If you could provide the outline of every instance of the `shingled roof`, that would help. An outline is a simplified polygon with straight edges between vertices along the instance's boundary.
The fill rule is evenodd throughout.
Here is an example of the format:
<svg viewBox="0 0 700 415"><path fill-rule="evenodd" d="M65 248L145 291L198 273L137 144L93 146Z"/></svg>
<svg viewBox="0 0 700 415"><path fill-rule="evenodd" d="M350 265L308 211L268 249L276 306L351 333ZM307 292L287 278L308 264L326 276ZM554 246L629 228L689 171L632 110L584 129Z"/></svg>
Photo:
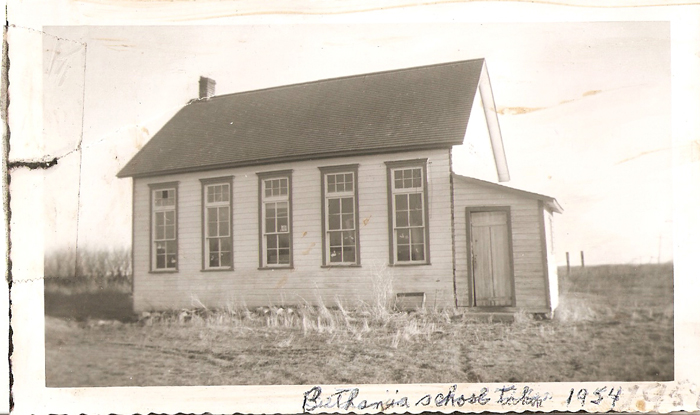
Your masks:
<svg viewBox="0 0 700 415"><path fill-rule="evenodd" d="M183 107L129 162L119 173L117 177L138 177L317 158L447 147L462 144L484 63L482 59L477 59L324 80L219 96L195 101Z"/></svg>

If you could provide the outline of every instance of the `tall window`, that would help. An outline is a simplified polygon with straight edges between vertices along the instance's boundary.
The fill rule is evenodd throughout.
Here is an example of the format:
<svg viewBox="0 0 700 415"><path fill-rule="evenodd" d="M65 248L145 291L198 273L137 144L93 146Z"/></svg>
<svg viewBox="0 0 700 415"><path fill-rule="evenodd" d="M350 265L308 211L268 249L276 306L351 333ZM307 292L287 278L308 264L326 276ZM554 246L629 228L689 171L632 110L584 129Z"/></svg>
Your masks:
<svg viewBox="0 0 700 415"><path fill-rule="evenodd" d="M292 223L291 212L291 171L281 171L283 172L259 173L259 180L261 227L260 249L261 253L260 263L261 267L292 267L292 236L291 227Z"/></svg>
<svg viewBox="0 0 700 415"><path fill-rule="evenodd" d="M358 202L357 197L357 165L346 166L320 167L322 179L323 211L323 241L324 247L323 264L327 266L359 265L359 221L357 213Z"/></svg>
<svg viewBox="0 0 700 415"><path fill-rule="evenodd" d="M424 264L429 263L427 196L426 160L416 160L404 162L387 162L389 199L389 210L391 230L390 236L392 255L391 259L393 264Z"/></svg>
<svg viewBox="0 0 700 415"><path fill-rule="evenodd" d="M221 269L231 269L233 264L232 239L232 176L223 178L209 179L202 179L203 191L203 223L204 227L203 248L204 268L212 270Z"/></svg>
<svg viewBox="0 0 700 415"><path fill-rule="evenodd" d="M151 210L152 214L151 221L151 271L176 271L178 263L177 220L177 183L164 183L158 184L150 185L151 197Z"/></svg>

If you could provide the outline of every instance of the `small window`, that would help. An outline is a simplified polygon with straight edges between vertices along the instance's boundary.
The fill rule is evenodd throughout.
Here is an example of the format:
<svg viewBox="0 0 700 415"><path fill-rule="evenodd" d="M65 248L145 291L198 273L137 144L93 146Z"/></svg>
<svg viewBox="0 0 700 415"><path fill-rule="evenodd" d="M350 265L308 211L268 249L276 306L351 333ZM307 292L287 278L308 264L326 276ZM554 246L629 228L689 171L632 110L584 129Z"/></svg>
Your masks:
<svg viewBox="0 0 700 415"><path fill-rule="evenodd" d="M232 213L232 177L209 179L202 180L203 190L203 248L204 268L209 270L224 269L231 269L233 265Z"/></svg>
<svg viewBox="0 0 700 415"><path fill-rule="evenodd" d="M429 264L427 197L426 160L418 160L411 162L388 162L389 200L389 212L391 227L391 260L393 264Z"/></svg>
<svg viewBox="0 0 700 415"><path fill-rule="evenodd" d="M324 247L323 266L338 266L359 265L359 223L357 211L357 165L347 166L321 167L321 171L323 195L323 243Z"/></svg>
<svg viewBox="0 0 700 415"><path fill-rule="evenodd" d="M262 267L292 267L292 235L291 228L292 224L291 211L291 171L259 174L260 179L260 204L261 230L260 245L261 257L260 262Z"/></svg>
<svg viewBox="0 0 700 415"><path fill-rule="evenodd" d="M150 185L151 193L151 233L151 271L176 271L178 263L177 216L177 183L164 184Z"/></svg>

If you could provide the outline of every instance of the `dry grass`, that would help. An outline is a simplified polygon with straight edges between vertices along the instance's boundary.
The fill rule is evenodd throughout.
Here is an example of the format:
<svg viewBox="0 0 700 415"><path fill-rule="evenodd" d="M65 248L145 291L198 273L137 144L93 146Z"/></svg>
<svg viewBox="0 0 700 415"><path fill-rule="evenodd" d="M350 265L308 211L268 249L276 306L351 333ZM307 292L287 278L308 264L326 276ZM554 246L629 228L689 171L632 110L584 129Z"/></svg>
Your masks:
<svg viewBox="0 0 700 415"><path fill-rule="evenodd" d="M47 305L46 344L47 386L184 385L255 384L299 384L477 382L614 381L668 380L673 378L673 314L672 265L589 267L561 277L561 305L553 320L538 320L519 312L512 323L477 321L451 310L426 310L410 313L391 310L391 295L377 296L376 302L351 307L337 300L334 304L304 305L292 308L271 306L252 309L237 303L216 311L204 308L144 314L139 321L126 324L109 320L66 321L52 316Z"/></svg>

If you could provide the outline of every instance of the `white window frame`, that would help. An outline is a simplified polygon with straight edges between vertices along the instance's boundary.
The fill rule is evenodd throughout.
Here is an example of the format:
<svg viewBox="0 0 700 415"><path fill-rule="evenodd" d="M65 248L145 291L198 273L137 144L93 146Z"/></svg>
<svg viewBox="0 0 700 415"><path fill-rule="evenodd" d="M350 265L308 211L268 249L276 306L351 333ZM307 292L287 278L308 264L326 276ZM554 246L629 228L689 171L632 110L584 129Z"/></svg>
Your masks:
<svg viewBox="0 0 700 415"><path fill-rule="evenodd" d="M202 187L202 239L203 243L202 248L202 265L204 270L229 270L233 269L234 254L233 251L233 176L207 179L201 179ZM228 208L228 225L227 234L223 235L209 236L209 210L213 208L217 210L217 234L219 227L219 210L222 208ZM221 265L222 259L227 251L219 250L218 259L220 265L212 267L210 259L211 254L210 241L213 239L218 239L220 248L222 240L227 240L230 248L229 255L230 264ZM222 187L222 195L226 190L228 195L228 200L213 201L209 201L209 190L218 187Z"/></svg>
<svg viewBox="0 0 700 415"><path fill-rule="evenodd" d="M177 272L179 263L178 252L179 248L178 237L178 182L149 184L150 202L150 268L151 272ZM162 194L162 192L173 192L173 205L157 205L157 194ZM158 246L161 243L165 243L166 248L163 268L158 266L158 259L159 255ZM165 220L168 212L172 212L173 220L173 231L172 236L168 236ZM159 230L158 221L158 216L163 214L163 233L162 238L158 237ZM171 252L167 249L168 243L174 244L174 252Z"/></svg>
<svg viewBox="0 0 700 415"><path fill-rule="evenodd" d="M343 166L320 167L321 173L322 196L323 236L323 267L354 266L360 266L360 260L359 218L358 207L358 182L357 165L347 165ZM342 238L342 232L354 232L354 260L350 261L333 261L331 250L332 233L340 233ZM329 189L329 180L330 176L337 177L342 175L344 179L349 175L352 180L352 189L339 191ZM341 216L341 229L331 229L331 225L330 204L332 200L339 200ZM351 198L352 216L350 223L344 223L342 217L342 200ZM353 226L351 228L343 227L349 225Z"/></svg>
<svg viewBox="0 0 700 415"><path fill-rule="evenodd" d="M405 161L387 162L387 181L389 214L390 264L395 265L423 265L430 264L428 198L427 159ZM413 183L411 188L396 187L396 173L411 170L420 170L421 176L418 185ZM420 195L422 225L410 225L410 197L416 194ZM409 260L399 260L399 241L398 234L401 229L407 229L409 234ZM406 213L408 222L407 226L397 224L397 214L396 198L400 195L406 195L407 209ZM413 259L413 249L412 232L416 229L422 229L423 259Z"/></svg>
<svg viewBox="0 0 700 415"><path fill-rule="evenodd" d="M292 201L292 181L291 170L275 172L258 173L259 179L259 241L260 251L259 258L260 268L293 268L293 262ZM277 245L273 248L277 250L277 263L268 263L268 236L277 235ZM275 231L267 230L267 218L266 214L268 205L275 205ZM283 224L278 227L277 221L280 217L277 216L277 206L282 203L286 203L286 212L287 224L285 229ZM280 251L288 249L288 262L284 263L279 263ZM280 246L280 236L287 235L289 248ZM274 184L280 185L277 189L281 189L276 196L274 193ZM272 194L268 195L266 191L268 182L271 186ZM280 186L286 181L286 194L282 194L283 186Z"/></svg>

